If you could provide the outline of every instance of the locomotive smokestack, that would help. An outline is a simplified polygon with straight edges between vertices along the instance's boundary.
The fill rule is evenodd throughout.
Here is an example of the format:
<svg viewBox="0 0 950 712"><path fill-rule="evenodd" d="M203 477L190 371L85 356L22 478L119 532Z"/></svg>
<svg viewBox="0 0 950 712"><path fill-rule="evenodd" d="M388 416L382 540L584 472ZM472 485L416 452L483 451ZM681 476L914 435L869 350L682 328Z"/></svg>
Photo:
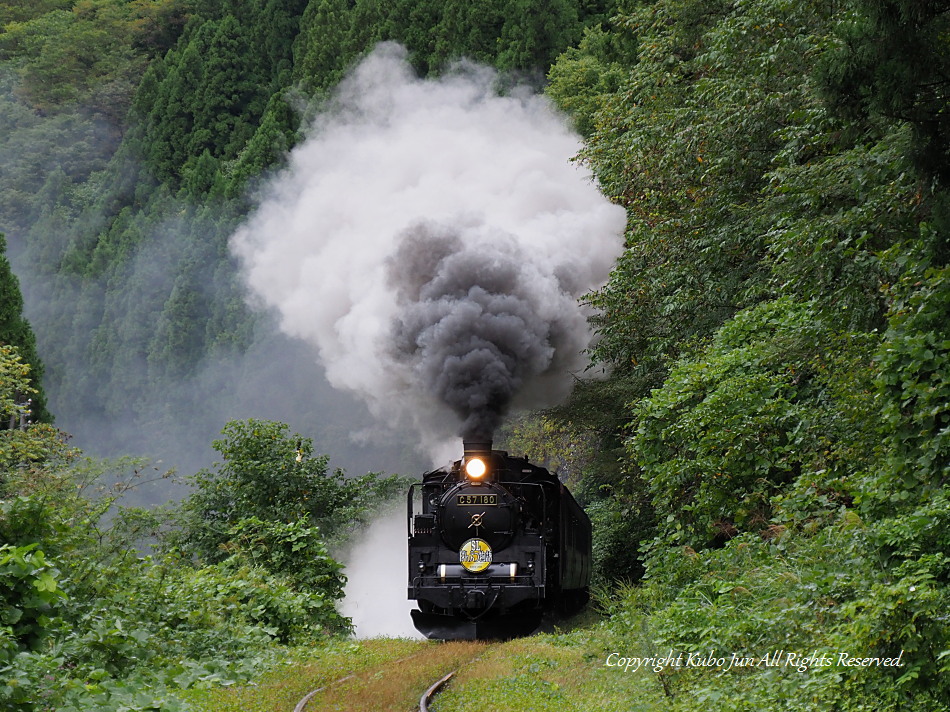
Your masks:
<svg viewBox="0 0 950 712"><path fill-rule="evenodd" d="M489 455L492 450L493 441L489 438L482 437L478 439L469 439L463 440L463 451L465 458L473 456L482 456Z"/></svg>

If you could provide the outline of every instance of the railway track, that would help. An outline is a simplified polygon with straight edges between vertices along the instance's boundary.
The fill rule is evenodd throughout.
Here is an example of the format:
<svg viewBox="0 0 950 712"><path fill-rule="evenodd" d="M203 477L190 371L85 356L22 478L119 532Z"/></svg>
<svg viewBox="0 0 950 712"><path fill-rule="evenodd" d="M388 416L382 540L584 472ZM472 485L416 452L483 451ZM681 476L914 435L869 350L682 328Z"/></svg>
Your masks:
<svg viewBox="0 0 950 712"><path fill-rule="evenodd" d="M431 701L460 668L481 656L488 648L490 644L467 641L457 641L437 645L369 670L349 674L310 691L297 702L292 712L359 712L371 710L375 712L405 712L417 704L420 712L428 712ZM419 690L425 690L419 698Z"/></svg>

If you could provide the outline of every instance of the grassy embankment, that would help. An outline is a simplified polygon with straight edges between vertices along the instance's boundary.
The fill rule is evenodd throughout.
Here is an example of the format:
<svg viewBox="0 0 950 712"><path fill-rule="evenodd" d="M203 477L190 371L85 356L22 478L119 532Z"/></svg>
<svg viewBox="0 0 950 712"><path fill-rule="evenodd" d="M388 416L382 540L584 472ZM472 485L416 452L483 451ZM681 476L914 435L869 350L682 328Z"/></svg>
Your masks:
<svg viewBox="0 0 950 712"><path fill-rule="evenodd" d="M488 700L493 712L542 712L662 710L663 692L656 675L648 671L628 672L603 664L615 641L602 627L592 626L565 633L543 634L499 644L471 643L442 643L385 638L337 643L302 651L252 686L188 692L188 702L199 712L289 712L302 697L314 689L328 684L328 689L313 698L306 709L313 711L347 710L381 712L415 710L422 691L447 671L462 668L433 704L433 710L444 712L484 711ZM353 673L352 679L336 682Z"/></svg>

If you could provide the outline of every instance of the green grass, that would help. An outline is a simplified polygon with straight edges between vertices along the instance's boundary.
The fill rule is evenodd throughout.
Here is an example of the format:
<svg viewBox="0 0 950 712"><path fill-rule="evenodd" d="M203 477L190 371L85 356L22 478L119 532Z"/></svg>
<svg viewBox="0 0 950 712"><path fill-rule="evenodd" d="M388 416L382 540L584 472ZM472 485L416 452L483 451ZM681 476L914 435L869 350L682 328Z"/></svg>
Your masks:
<svg viewBox="0 0 950 712"><path fill-rule="evenodd" d="M364 671L423 651L436 643L404 639L373 639L360 641L339 641L296 650L253 685L205 690L189 690L180 695L194 712L289 712L304 695L316 688L330 684L350 673Z"/></svg>
<svg viewBox="0 0 950 712"><path fill-rule="evenodd" d="M480 659L463 669L432 705L433 712L484 712L488 700L493 712L626 712L661 710L666 706L657 675L648 671L626 672L604 665L607 653L615 647L607 631L598 627L576 630L567 634L544 634L491 647Z"/></svg>
<svg viewBox="0 0 950 712"><path fill-rule="evenodd" d="M607 654L620 645L592 613L573 622L585 626L566 633L541 634L501 644L467 643L443 643L384 638L358 641L339 641L297 650L251 686L188 691L181 696L195 712L289 712L301 698L316 687L332 686L309 703L308 712L325 712L338 709L365 712L414 709L423 690L445 672L459 668L459 672L432 705L433 712L585 712L592 710L607 712L659 711L667 707L658 676L648 671L626 672L604 665ZM341 683L333 684L353 672L358 676Z"/></svg>

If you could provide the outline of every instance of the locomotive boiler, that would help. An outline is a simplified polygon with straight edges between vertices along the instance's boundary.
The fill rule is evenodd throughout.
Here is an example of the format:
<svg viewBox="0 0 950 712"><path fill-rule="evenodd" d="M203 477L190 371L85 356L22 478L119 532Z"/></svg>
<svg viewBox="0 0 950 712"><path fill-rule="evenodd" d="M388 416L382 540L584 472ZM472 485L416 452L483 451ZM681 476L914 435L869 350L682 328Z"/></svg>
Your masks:
<svg viewBox="0 0 950 712"><path fill-rule="evenodd" d="M572 615L588 602L591 565L591 526L589 518L556 476L526 460L492 448L491 442L465 442L463 458L450 467L431 471L410 488L408 499L408 597L419 605L411 614L415 627L430 639L506 639L536 631L546 614Z"/></svg>

